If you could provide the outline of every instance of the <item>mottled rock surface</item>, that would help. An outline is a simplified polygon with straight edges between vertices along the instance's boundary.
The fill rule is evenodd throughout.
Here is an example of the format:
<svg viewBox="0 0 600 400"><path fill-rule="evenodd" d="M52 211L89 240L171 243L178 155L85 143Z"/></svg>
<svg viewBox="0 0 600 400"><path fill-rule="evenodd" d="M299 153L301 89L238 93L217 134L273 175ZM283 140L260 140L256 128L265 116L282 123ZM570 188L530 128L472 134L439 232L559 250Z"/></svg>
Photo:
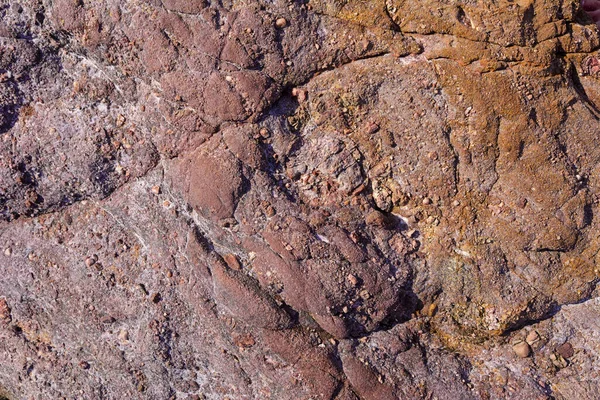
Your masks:
<svg viewBox="0 0 600 400"><path fill-rule="evenodd" d="M597 399L600 392L600 294L596 288L600 272L600 146L600 41L592 1L582 7L577 0L371 0L230 1L226 0L0 0L0 399L566 399Z"/></svg>

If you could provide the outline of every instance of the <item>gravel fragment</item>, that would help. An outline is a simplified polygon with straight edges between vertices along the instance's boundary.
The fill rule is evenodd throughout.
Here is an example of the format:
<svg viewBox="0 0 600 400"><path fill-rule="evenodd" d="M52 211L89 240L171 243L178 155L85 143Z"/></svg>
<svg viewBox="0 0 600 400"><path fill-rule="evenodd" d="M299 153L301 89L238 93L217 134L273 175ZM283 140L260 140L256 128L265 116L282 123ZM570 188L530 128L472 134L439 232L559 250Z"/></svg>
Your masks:
<svg viewBox="0 0 600 400"><path fill-rule="evenodd" d="M518 357L525 358L529 357L531 353L531 349L529 345L527 342L521 341L516 343L512 346L513 350Z"/></svg>
<svg viewBox="0 0 600 400"><path fill-rule="evenodd" d="M277 19L275 23L276 27L281 29L286 27L288 24L287 20L285 18L281 17Z"/></svg>

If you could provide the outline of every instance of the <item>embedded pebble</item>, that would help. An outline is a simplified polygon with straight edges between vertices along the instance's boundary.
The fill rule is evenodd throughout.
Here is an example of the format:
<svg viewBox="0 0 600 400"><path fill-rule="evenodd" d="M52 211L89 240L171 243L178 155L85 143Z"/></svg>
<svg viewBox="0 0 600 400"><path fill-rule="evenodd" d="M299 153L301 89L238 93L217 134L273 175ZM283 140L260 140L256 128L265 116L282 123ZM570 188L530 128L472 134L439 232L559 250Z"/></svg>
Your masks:
<svg viewBox="0 0 600 400"><path fill-rule="evenodd" d="M523 341L522 341L513 345L513 350L517 356L521 357L522 358L526 358L530 356L531 350L529 344Z"/></svg>
<svg viewBox="0 0 600 400"><path fill-rule="evenodd" d="M231 253L228 253L223 256L224 261L225 261L230 268L234 270L238 270L238 271L242 269L239 261L235 255Z"/></svg>
<svg viewBox="0 0 600 400"><path fill-rule="evenodd" d="M527 334L526 341L529 345L532 345L536 343L540 340L540 337L537 331L533 330Z"/></svg>
<svg viewBox="0 0 600 400"><path fill-rule="evenodd" d="M378 132L380 128L380 126L376 123L371 123L367 125L366 129L366 133L370 135L371 135Z"/></svg>
<svg viewBox="0 0 600 400"><path fill-rule="evenodd" d="M559 369L566 368L569 364L567 360L559 354L554 354L554 353L550 355L550 359L553 365Z"/></svg>
<svg viewBox="0 0 600 400"><path fill-rule="evenodd" d="M307 94L306 90L298 88L293 88L292 91L292 96L297 98L300 103L304 102L307 98Z"/></svg>
<svg viewBox="0 0 600 400"><path fill-rule="evenodd" d="M121 114L120 113L117 117L116 122L117 127L122 127L125 123L126 122L126 118Z"/></svg>
<svg viewBox="0 0 600 400"><path fill-rule="evenodd" d="M129 335L128 331L123 329L119 331L118 337L121 342L127 342L129 339Z"/></svg>
<svg viewBox="0 0 600 400"><path fill-rule="evenodd" d="M11 321L11 310L5 298L0 298L0 321L7 323Z"/></svg>
<svg viewBox="0 0 600 400"><path fill-rule="evenodd" d="M557 347L556 352L561 356L566 359L571 358L574 354L574 350L572 346L569 342L566 342L561 345Z"/></svg>
<svg viewBox="0 0 600 400"><path fill-rule="evenodd" d="M350 273L347 277L347 279L353 286L357 286L358 284L358 279L355 275L351 274Z"/></svg>
<svg viewBox="0 0 600 400"><path fill-rule="evenodd" d="M273 217L276 213L275 209L271 206L268 206L265 211L266 215L269 217Z"/></svg>
<svg viewBox="0 0 600 400"><path fill-rule="evenodd" d="M436 314L437 310L437 304L435 303L431 303L427 308L426 312L428 317L432 317Z"/></svg>
<svg viewBox="0 0 600 400"><path fill-rule="evenodd" d="M278 18L275 23L276 27L281 29L286 27L288 23L286 19L284 18Z"/></svg>
<svg viewBox="0 0 600 400"><path fill-rule="evenodd" d="M260 136L265 139L269 137L270 135L269 130L265 128L261 128L259 132Z"/></svg>
<svg viewBox="0 0 600 400"><path fill-rule="evenodd" d="M94 254L94 256L87 257L85 261L86 266L90 267L91 266L95 264L97 260L97 258Z"/></svg>

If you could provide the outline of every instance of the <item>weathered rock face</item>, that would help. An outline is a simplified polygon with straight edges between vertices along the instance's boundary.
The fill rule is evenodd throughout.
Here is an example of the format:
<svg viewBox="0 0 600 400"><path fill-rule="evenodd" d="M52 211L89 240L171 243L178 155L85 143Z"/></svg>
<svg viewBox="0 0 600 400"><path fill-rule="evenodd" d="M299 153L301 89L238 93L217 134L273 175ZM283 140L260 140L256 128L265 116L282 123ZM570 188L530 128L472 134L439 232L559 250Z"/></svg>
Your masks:
<svg viewBox="0 0 600 400"><path fill-rule="evenodd" d="M600 389L596 366L600 360L598 321L600 150L596 145L600 115L600 34L578 1L362 1L54 0L25 0L19 3L0 0L0 398L15 399L431 399L596 399Z"/></svg>

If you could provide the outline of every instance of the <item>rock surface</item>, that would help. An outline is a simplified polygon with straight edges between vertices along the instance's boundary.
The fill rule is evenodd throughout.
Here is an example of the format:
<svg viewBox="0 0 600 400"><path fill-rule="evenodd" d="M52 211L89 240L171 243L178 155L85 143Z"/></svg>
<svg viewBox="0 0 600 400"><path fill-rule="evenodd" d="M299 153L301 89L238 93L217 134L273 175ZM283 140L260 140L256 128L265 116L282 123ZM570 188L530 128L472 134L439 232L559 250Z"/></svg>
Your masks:
<svg viewBox="0 0 600 400"><path fill-rule="evenodd" d="M600 272L600 148L595 146L600 124L600 39L594 2L535 0L238 1L220 0L0 0L0 399L503 399L596 399L600 389L600 294L596 288Z"/></svg>

